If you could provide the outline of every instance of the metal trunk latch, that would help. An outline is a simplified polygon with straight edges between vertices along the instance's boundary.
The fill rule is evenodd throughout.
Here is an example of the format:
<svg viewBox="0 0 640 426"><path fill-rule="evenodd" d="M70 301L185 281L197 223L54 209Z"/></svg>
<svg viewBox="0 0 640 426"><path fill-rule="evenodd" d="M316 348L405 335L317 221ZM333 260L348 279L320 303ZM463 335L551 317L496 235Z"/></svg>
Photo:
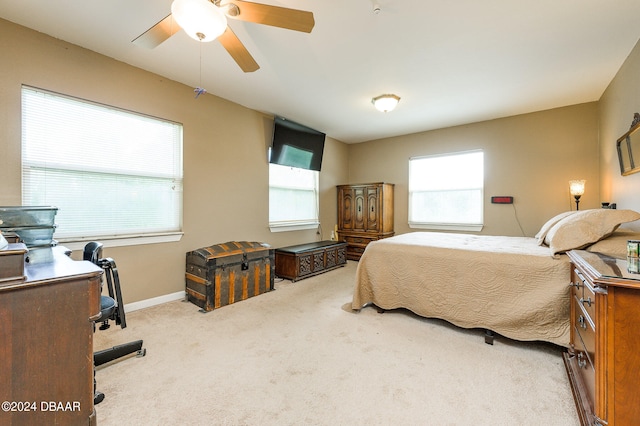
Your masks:
<svg viewBox="0 0 640 426"><path fill-rule="evenodd" d="M249 265L246 252L245 254L244 252L242 256L241 270L247 270L249 269Z"/></svg>

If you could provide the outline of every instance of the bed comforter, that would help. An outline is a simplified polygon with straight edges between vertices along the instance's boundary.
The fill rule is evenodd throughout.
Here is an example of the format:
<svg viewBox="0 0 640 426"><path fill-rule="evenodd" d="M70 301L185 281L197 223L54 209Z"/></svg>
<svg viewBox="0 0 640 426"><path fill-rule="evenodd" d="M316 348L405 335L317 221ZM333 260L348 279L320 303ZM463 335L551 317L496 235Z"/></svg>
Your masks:
<svg viewBox="0 0 640 426"><path fill-rule="evenodd" d="M569 345L570 313L570 263L566 255L552 256L548 247L540 246L535 238L455 234L432 232L413 232L373 242L368 245L358 265L352 304L353 310L358 310L371 303L383 309L405 308L421 316L443 319L463 328L485 328L512 339L524 341L546 341L565 347Z"/></svg>

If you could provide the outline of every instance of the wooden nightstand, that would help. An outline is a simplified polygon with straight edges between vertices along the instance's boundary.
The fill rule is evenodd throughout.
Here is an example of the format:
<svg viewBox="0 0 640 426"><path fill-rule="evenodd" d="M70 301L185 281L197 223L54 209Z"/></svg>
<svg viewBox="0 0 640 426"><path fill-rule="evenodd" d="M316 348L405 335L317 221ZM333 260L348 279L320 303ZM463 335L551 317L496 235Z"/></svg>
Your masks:
<svg viewBox="0 0 640 426"><path fill-rule="evenodd" d="M571 331L571 346L564 359L582 425L618 425L622 426L640 424L640 307L640 275L628 272L626 261L612 258L601 254L578 250L567 253L572 262Z"/></svg>

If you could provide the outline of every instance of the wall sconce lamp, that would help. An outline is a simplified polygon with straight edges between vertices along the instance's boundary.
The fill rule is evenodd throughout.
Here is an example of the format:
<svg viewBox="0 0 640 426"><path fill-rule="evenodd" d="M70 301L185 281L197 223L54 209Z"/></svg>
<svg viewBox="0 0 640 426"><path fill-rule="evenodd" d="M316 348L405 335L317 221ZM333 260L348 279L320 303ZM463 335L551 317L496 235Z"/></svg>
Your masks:
<svg viewBox="0 0 640 426"><path fill-rule="evenodd" d="M586 180L571 180L569 182L570 190L570 194L575 198L576 206L576 210L579 210L579 202L580 198L584 193Z"/></svg>
<svg viewBox="0 0 640 426"><path fill-rule="evenodd" d="M393 110L397 105L399 103L400 97L396 95L392 94L383 94L372 99L372 103L378 111L385 112L385 113Z"/></svg>

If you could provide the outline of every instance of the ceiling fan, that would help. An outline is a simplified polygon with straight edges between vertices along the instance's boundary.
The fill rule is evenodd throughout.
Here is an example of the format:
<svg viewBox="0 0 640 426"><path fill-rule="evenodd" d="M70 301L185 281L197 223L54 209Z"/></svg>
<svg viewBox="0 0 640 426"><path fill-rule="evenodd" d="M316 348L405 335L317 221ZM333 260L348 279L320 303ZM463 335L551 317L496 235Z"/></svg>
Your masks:
<svg viewBox="0 0 640 426"><path fill-rule="evenodd" d="M134 44L148 48L154 48L183 28L190 37L202 42L207 42L218 39L222 45L244 72L252 72L258 70L259 66L243 44L227 24L227 18L250 22L303 32L310 33L315 23L312 12L238 0L174 0L171 7L172 13L133 40Z"/></svg>

